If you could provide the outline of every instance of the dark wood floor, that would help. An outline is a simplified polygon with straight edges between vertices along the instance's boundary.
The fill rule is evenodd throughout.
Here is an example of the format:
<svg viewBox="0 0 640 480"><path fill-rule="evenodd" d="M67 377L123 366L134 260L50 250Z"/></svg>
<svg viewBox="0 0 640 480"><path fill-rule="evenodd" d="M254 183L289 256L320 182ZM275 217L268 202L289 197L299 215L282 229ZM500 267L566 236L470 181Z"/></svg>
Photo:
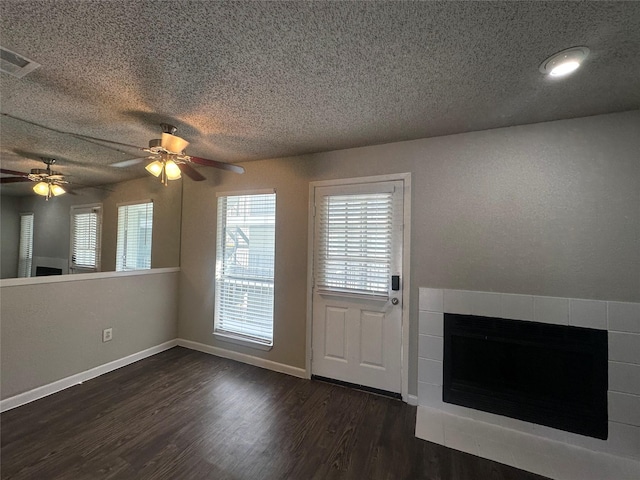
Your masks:
<svg viewBox="0 0 640 480"><path fill-rule="evenodd" d="M399 401L320 382L300 379L182 348L175 348L1 415L1 479L127 479L301 479L444 479L469 480L487 479L534 480L542 477L414 438L416 408Z"/></svg>

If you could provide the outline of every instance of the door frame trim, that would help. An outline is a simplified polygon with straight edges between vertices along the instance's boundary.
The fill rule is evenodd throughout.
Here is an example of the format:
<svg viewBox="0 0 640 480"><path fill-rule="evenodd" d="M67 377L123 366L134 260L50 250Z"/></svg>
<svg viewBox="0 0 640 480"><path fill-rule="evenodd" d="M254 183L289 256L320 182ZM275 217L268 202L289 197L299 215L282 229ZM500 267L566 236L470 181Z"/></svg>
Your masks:
<svg viewBox="0 0 640 480"><path fill-rule="evenodd" d="M309 187L307 270L307 303L305 365L306 377L311 379L312 342L313 284L314 236L315 217L314 212L315 188L320 187L335 186L401 180L403 184L403 232L402 287L403 291L401 345L401 395L404 402L409 402L408 388L409 380L408 372L409 367L410 298L411 288L410 280L411 228L411 172L385 175L329 180L310 182Z"/></svg>

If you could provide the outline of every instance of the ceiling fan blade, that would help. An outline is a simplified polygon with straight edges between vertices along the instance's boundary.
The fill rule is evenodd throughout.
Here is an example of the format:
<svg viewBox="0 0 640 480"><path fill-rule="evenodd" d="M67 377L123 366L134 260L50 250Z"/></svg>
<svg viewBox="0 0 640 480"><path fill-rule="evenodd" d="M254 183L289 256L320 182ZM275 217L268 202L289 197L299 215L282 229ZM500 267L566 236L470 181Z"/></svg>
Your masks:
<svg viewBox="0 0 640 480"><path fill-rule="evenodd" d="M142 150L143 148L138 146L120 142L88 136L80 134L67 132L60 132L71 136L94 144L113 149L120 152L125 153L121 150L116 148L110 147L107 145L115 145L134 149L138 150Z"/></svg>
<svg viewBox="0 0 640 480"><path fill-rule="evenodd" d="M24 177L2 177L4 178L0 178L0 184L17 183L24 182L28 182L32 181L28 178Z"/></svg>
<svg viewBox="0 0 640 480"><path fill-rule="evenodd" d="M202 181L207 179L202 175L190 165L186 163L176 163L181 172L190 178L195 181Z"/></svg>
<svg viewBox="0 0 640 480"><path fill-rule="evenodd" d="M189 160L194 163L199 165L208 166L230 171L241 174L245 172L244 167L238 165L216 161L202 158L198 157L189 156Z"/></svg>
<svg viewBox="0 0 640 480"><path fill-rule="evenodd" d="M170 152L179 154L183 152L185 148L189 145L189 142L185 140L180 137L167 133L162 133L161 146L166 150Z"/></svg>
<svg viewBox="0 0 640 480"><path fill-rule="evenodd" d="M133 166L143 162L143 161L148 160L146 159L150 157L139 157L141 158L136 158L118 162L109 165L109 166L119 168L123 168Z"/></svg>
<svg viewBox="0 0 640 480"><path fill-rule="evenodd" d="M15 170L1 169L0 167L0 173L7 174L22 176L26 177L28 174L24 172L14 171Z"/></svg>
<svg viewBox="0 0 640 480"><path fill-rule="evenodd" d="M42 128L54 132L70 136L93 143L102 142L97 144L107 147L103 143L138 149L142 149L138 146L114 141L90 136L71 132L68 132L50 127L23 119L3 112L1 115L22 122ZM118 152L122 150L114 149ZM112 148L111 146L106 148Z"/></svg>

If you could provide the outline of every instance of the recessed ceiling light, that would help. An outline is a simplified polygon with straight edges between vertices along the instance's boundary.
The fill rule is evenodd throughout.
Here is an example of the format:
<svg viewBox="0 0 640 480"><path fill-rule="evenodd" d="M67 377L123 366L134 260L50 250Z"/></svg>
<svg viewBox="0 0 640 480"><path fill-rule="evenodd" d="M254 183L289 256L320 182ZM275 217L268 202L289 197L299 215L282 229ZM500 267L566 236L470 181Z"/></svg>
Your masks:
<svg viewBox="0 0 640 480"><path fill-rule="evenodd" d="M573 47L559 52L551 56L544 61L542 63L539 68L540 72L556 77L563 76L575 71L587 57L590 51L587 47Z"/></svg>

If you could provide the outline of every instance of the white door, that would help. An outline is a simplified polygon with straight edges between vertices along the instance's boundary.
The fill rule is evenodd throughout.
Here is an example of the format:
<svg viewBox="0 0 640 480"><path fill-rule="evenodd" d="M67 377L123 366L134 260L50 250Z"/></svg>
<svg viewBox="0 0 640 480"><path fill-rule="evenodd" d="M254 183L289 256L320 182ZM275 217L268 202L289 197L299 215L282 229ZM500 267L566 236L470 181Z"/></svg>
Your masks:
<svg viewBox="0 0 640 480"><path fill-rule="evenodd" d="M403 207L403 180L328 186L316 186L313 191L314 211L314 234L312 316L312 374L400 394L402 386L402 283Z"/></svg>

